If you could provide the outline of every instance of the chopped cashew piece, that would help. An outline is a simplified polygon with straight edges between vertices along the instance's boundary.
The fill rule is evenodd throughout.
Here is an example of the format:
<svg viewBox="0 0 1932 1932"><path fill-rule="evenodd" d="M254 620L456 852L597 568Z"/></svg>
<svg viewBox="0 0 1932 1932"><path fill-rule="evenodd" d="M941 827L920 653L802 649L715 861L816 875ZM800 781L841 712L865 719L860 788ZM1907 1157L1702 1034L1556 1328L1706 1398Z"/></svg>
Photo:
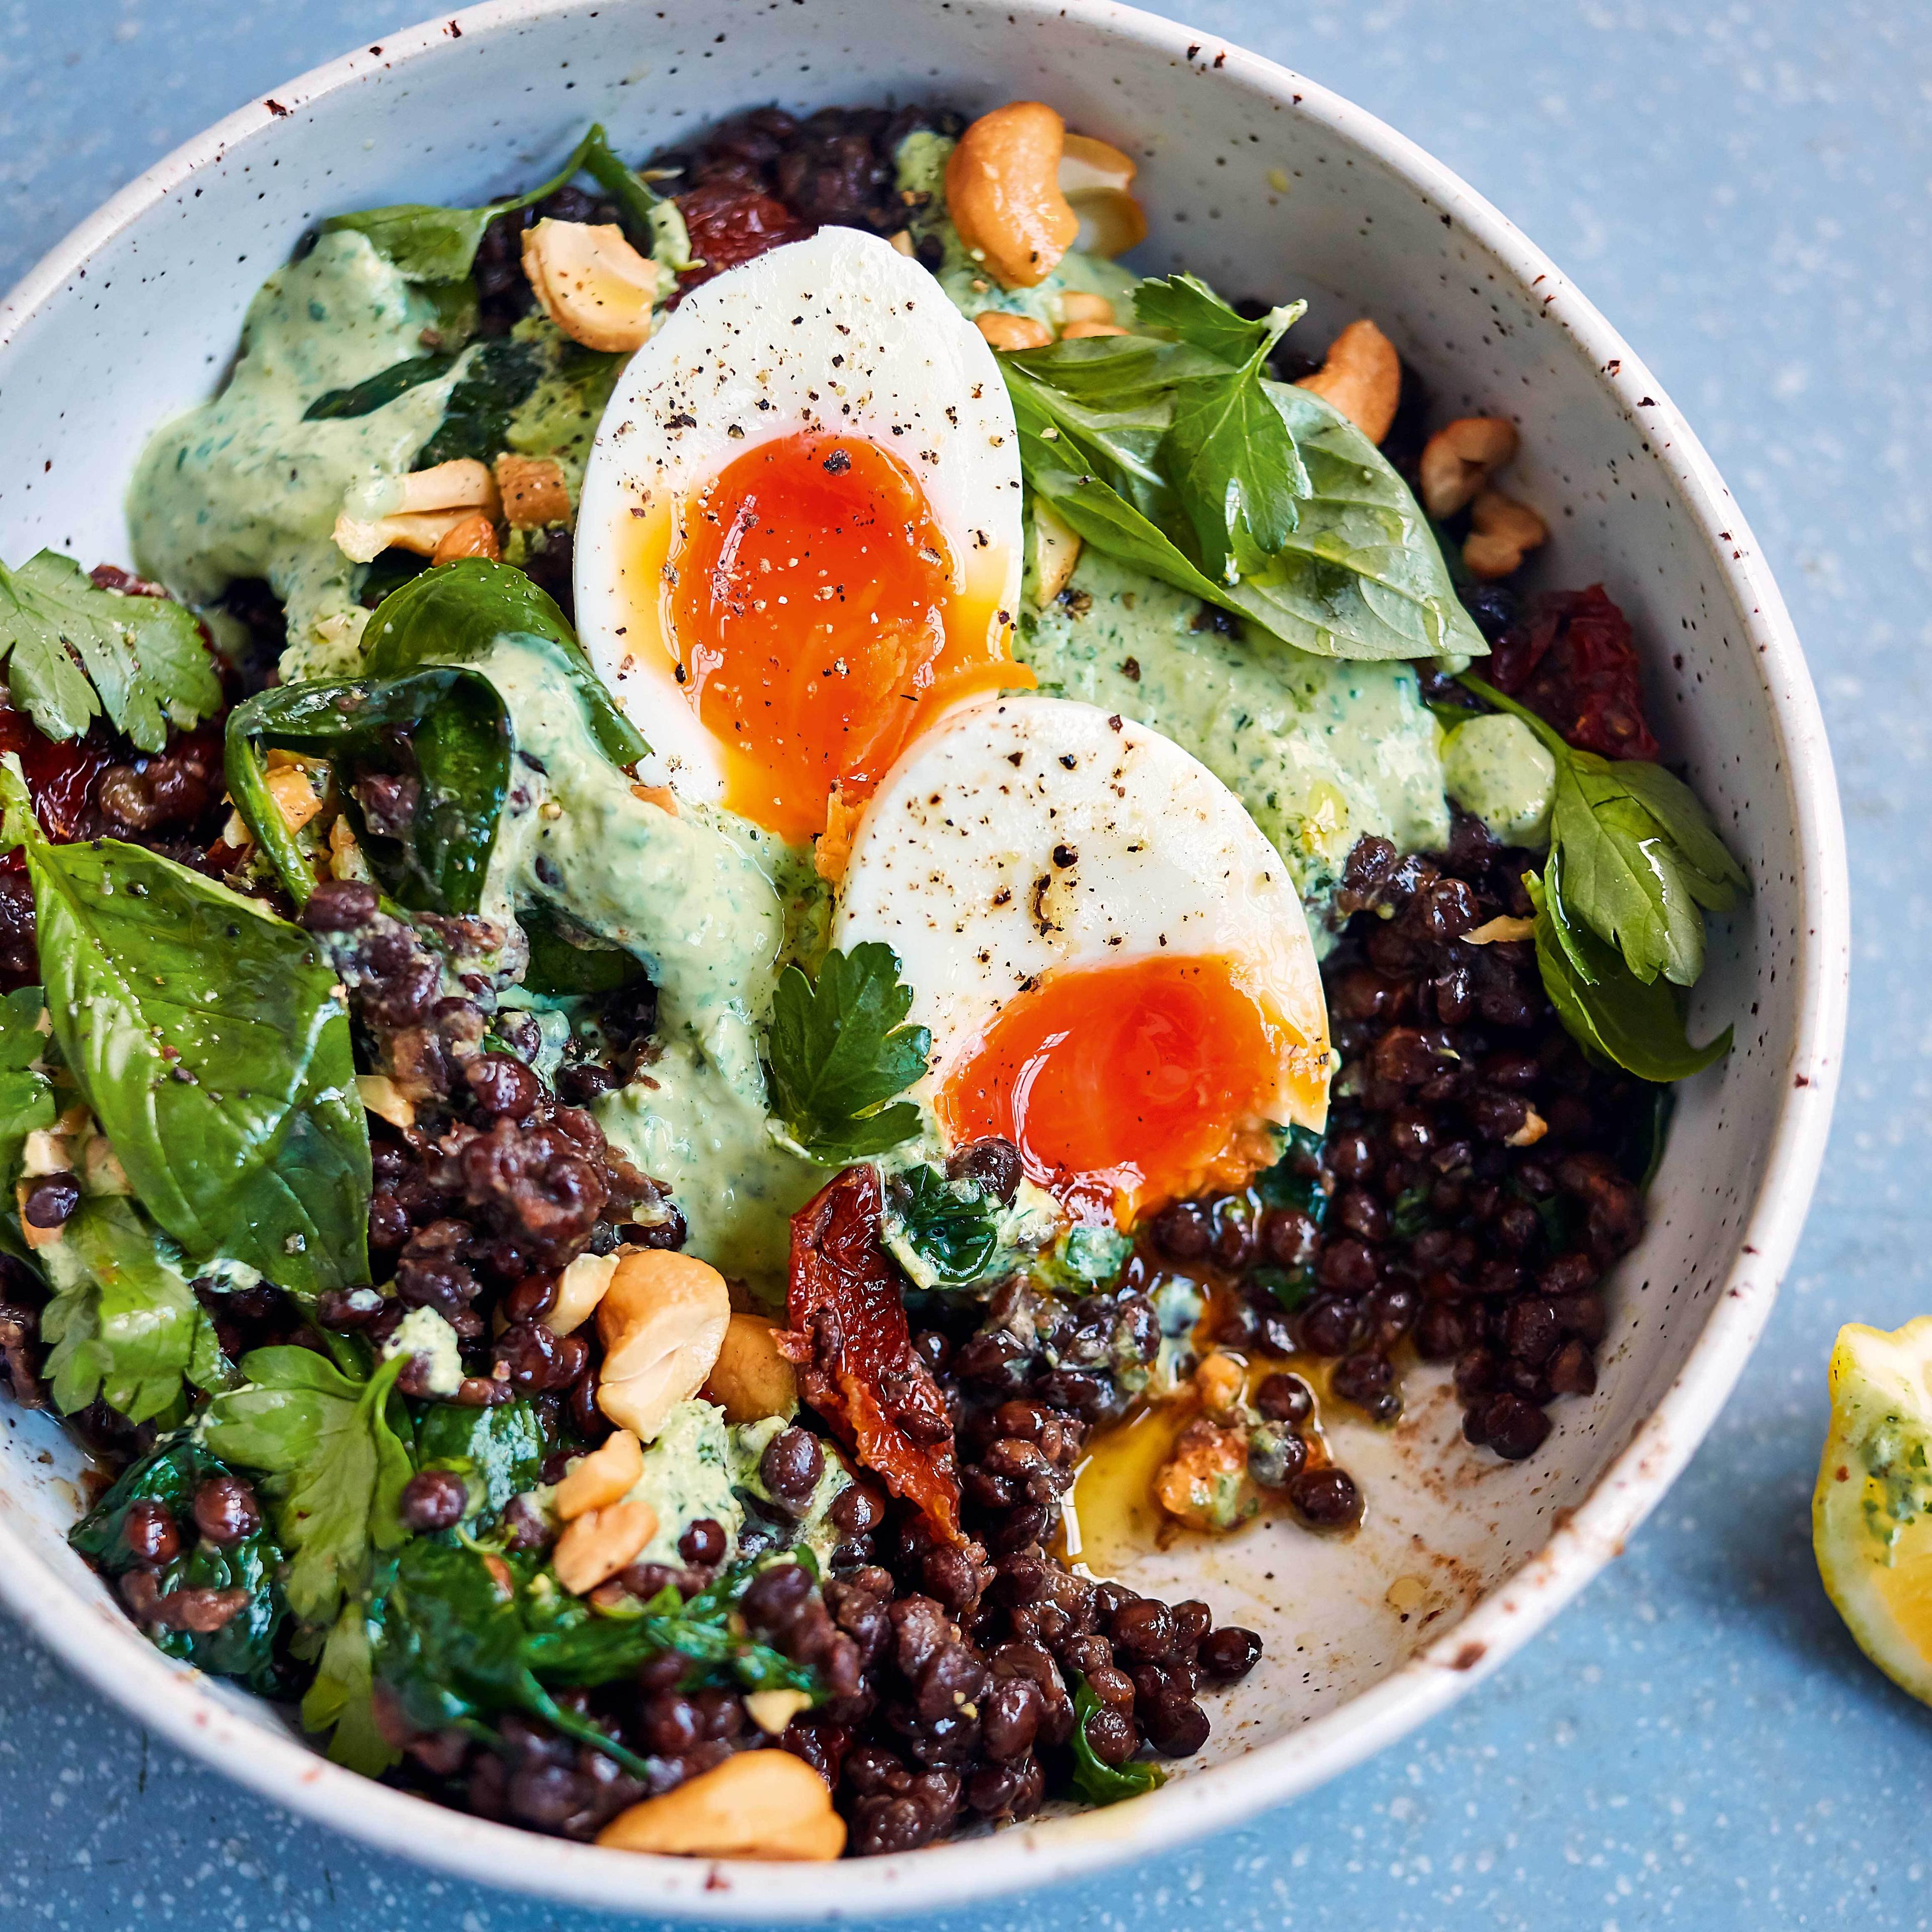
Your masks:
<svg viewBox="0 0 1932 1932"><path fill-rule="evenodd" d="M1077 320L1067 324L1061 331L1062 340L1076 340L1105 337L1124 337L1130 332L1125 328L1112 322Z"/></svg>
<svg viewBox="0 0 1932 1932"><path fill-rule="evenodd" d="M445 563L463 556L482 556L494 561L500 558L500 549L494 522L482 511L472 511L460 516L440 538L432 554L432 563Z"/></svg>
<svg viewBox="0 0 1932 1932"><path fill-rule="evenodd" d="M1518 1130L1505 1137L1504 1144L1515 1148L1534 1145L1541 1140L1548 1132L1548 1124L1533 1106L1529 1106L1525 1122Z"/></svg>
<svg viewBox="0 0 1932 1932"><path fill-rule="evenodd" d="M644 1468L642 1448L636 1436L626 1429L614 1431L601 1446L574 1462L554 1491L554 1502L558 1514L566 1523L621 1501L641 1478Z"/></svg>
<svg viewBox="0 0 1932 1932"><path fill-rule="evenodd" d="M1202 1359L1193 1376L1196 1388L1205 1408L1222 1412L1234 1408L1245 1392L1246 1376L1240 1364L1231 1356L1217 1351Z"/></svg>
<svg viewBox="0 0 1932 1932"><path fill-rule="evenodd" d="M501 494L505 520L514 528L536 529L568 520L571 501L561 466L552 459L520 456L505 452L496 458L494 479Z"/></svg>
<svg viewBox="0 0 1932 1932"><path fill-rule="evenodd" d="M323 800L316 794L304 767L287 765L268 772L263 782L289 831L298 831L320 812Z"/></svg>
<svg viewBox="0 0 1932 1932"><path fill-rule="evenodd" d="M1085 253L1111 260L1144 240L1148 231L1144 212L1130 189L1137 172L1137 164L1120 149L1097 139L1070 133L1065 137L1058 182L1081 225L1075 245Z"/></svg>
<svg viewBox="0 0 1932 1932"><path fill-rule="evenodd" d="M596 1312L599 1332L605 1348L597 1394L600 1408L614 1424L633 1430L644 1442L654 1440L672 1408L698 1394L720 1353L731 1314L728 1290L718 1270L692 1256L668 1250L641 1250L622 1256Z"/></svg>
<svg viewBox="0 0 1932 1932"><path fill-rule="evenodd" d="M402 513L411 514L455 509L482 509L494 518L500 507L497 484L488 466L476 458L458 458L407 474L402 480L403 499L399 508Z"/></svg>
<svg viewBox="0 0 1932 1932"><path fill-rule="evenodd" d="M1515 425L1504 418L1472 417L1454 420L1430 438L1419 460L1419 478L1423 503L1430 515L1438 519L1450 516L1472 502L1492 472L1514 460L1520 442Z"/></svg>
<svg viewBox="0 0 1932 1932"><path fill-rule="evenodd" d="M640 346L650 334L652 307L658 284L657 265L638 254L615 224L594 225L545 218L524 232L522 263L531 289L550 319L572 339L587 347L604 352L628 352Z"/></svg>
<svg viewBox="0 0 1932 1932"><path fill-rule="evenodd" d="M1535 511L1494 490L1484 490L1472 506L1472 532L1464 542L1462 561L1474 575L1487 580L1507 578L1521 566L1525 554L1546 542L1549 531Z"/></svg>
<svg viewBox="0 0 1932 1932"><path fill-rule="evenodd" d="M782 1735L794 1717L810 1707L811 1700L805 1692L790 1689L776 1689L748 1694L742 1698L746 1709L760 1730L772 1737Z"/></svg>
<svg viewBox="0 0 1932 1932"><path fill-rule="evenodd" d="M622 1812L597 1834L599 1846L646 1852L779 1860L831 1860L844 1850L847 1830L824 1782L805 1760L783 1749L764 1748L737 1752L712 1769Z"/></svg>
<svg viewBox="0 0 1932 1932"><path fill-rule="evenodd" d="M1062 324L1078 322L1113 322L1116 319L1113 304L1108 298L1100 294L1076 291L1066 293L1060 298L1060 308Z"/></svg>
<svg viewBox="0 0 1932 1932"><path fill-rule="evenodd" d="M1082 540L1052 508L1043 499L1036 496L1034 505L1036 580L1034 596L1038 608L1046 609L1058 598L1070 581L1082 552Z"/></svg>
<svg viewBox="0 0 1932 1932"><path fill-rule="evenodd" d="M796 1366L777 1347L777 1326L764 1317L746 1312L732 1313L719 1353L701 1392L706 1399L723 1408L727 1422L736 1426L777 1415L789 1419L796 1411L798 1400Z"/></svg>
<svg viewBox="0 0 1932 1932"><path fill-rule="evenodd" d="M1322 398L1372 442L1378 444L1388 436L1400 398L1400 362L1394 346L1371 320L1364 318L1351 323L1334 340L1322 369L1297 384Z"/></svg>
<svg viewBox="0 0 1932 1932"><path fill-rule="evenodd" d="M983 310L974 318L975 326L994 350L1015 351L1045 346L1054 340L1050 328L1034 317L992 310Z"/></svg>
<svg viewBox="0 0 1932 1932"><path fill-rule="evenodd" d="M1156 1497L1167 1513L1196 1529L1220 1532L1228 1531L1257 1514L1260 1499L1248 1470L1246 1431L1223 1426L1202 1415L1189 1423L1178 1438L1172 1456L1156 1474Z"/></svg>
<svg viewBox="0 0 1932 1932"><path fill-rule="evenodd" d="M22 1237L28 1248L36 1250L58 1244L64 1237L64 1223L46 1228L38 1227L26 1219L25 1210L27 1201L33 1190L33 1182L24 1178L16 1184L16 1210Z"/></svg>
<svg viewBox="0 0 1932 1932"><path fill-rule="evenodd" d="M965 248L1005 287L1034 286L1049 275L1076 239L1081 223L1058 181L1065 140L1064 122L1054 109L1037 102L1014 102L994 110L969 125L948 158L945 176L946 204Z"/></svg>
<svg viewBox="0 0 1932 1932"><path fill-rule="evenodd" d="M916 256L916 250L909 230L900 230L894 233L890 238L891 244L897 252L908 256Z"/></svg>
<svg viewBox="0 0 1932 1932"><path fill-rule="evenodd" d="M1501 914L1461 935L1462 944L1474 945L1526 941L1533 938L1534 928L1534 919Z"/></svg>
<svg viewBox="0 0 1932 1932"><path fill-rule="evenodd" d="M556 1299L550 1310L542 1318L543 1324L552 1334L560 1338L573 1332L594 1312L609 1288L620 1256L583 1254L568 1264L560 1276Z"/></svg>
<svg viewBox="0 0 1932 1932"><path fill-rule="evenodd" d="M358 520L344 514L338 518L332 537L338 548L352 561L366 563L392 547L426 556L433 556L443 539L476 512L461 508L390 515L372 520Z"/></svg>
<svg viewBox="0 0 1932 1932"><path fill-rule="evenodd" d="M413 1102L404 1095L392 1079L384 1075L362 1074L356 1076L358 1096L364 1108L400 1130L406 1131L416 1125L416 1109Z"/></svg>
<svg viewBox="0 0 1932 1932"><path fill-rule="evenodd" d="M584 1595L634 1562L656 1533L658 1518L649 1502L638 1499L618 1502L586 1513L567 1525L554 1546L552 1561L558 1580L572 1594Z"/></svg>
<svg viewBox="0 0 1932 1932"><path fill-rule="evenodd" d="M846 802L836 782L828 798L826 827L814 846L814 866L818 875L836 887L843 879L856 826L864 809L862 802Z"/></svg>

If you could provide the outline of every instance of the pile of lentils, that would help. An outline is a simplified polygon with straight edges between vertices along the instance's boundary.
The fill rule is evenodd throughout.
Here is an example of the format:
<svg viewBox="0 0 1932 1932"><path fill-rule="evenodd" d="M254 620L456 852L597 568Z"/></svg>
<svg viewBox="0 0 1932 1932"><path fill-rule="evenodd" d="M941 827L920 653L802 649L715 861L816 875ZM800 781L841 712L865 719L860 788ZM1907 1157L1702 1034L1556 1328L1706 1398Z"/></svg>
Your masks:
<svg viewBox="0 0 1932 1932"><path fill-rule="evenodd" d="M1385 839L1364 838L1349 856L1340 905L1350 917L1324 970L1334 1045L1342 1058L1319 1162L1325 1210L1256 1210L1247 1194L1179 1203L1156 1217L1150 1232L1154 1253L1189 1268L1210 1268L1233 1291L1217 1336L1228 1346L1330 1358L1331 1393L1381 1422L1401 1412L1399 1364L1406 1344L1426 1362L1452 1362L1468 1439L1514 1460L1532 1456L1548 1436L1552 1399L1594 1390L1594 1350L1605 1330L1601 1280L1643 1230L1640 1183L1658 1127L1656 1090L1590 1063L1564 1031L1542 990L1531 941L1507 938L1472 944L1468 937L1498 917L1526 918L1532 910L1520 878L1536 855L1498 846L1478 820L1459 814L1446 851L1400 857Z"/></svg>

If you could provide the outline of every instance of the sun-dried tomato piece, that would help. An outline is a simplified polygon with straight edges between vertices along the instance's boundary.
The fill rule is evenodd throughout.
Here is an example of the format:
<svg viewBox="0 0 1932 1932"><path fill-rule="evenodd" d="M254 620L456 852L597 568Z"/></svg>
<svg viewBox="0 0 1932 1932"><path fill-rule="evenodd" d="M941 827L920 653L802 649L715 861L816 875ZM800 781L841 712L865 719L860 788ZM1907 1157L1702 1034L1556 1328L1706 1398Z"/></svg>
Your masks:
<svg viewBox="0 0 1932 1932"><path fill-rule="evenodd" d="M961 1542L956 1464L951 1414L927 1366L914 1350L897 1270L882 1245L883 1191L877 1169L858 1165L843 1171L792 1219L788 1334L781 1344L800 1367L803 1396L850 1448L860 1463L882 1478L892 1492L916 1505L948 1542Z"/></svg>
<svg viewBox="0 0 1932 1932"><path fill-rule="evenodd" d="M40 822L50 838L64 842L86 836L94 828L88 824L90 796L96 779L117 758L106 725L98 718L85 736L76 740L55 741L44 736L26 714L0 695L0 753L14 752L20 757L26 784Z"/></svg>
<svg viewBox="0 0 1932 1932"><path fill-rule="evenodd" d="M1630 624L1600 584L1580 592L1546 593L1535 599L1498 643L1489 668L1492 682L1550 722L1569 743L1611 758L1656 760L1660 751L1645 719L1638 661Z"/></svg>
<svg viewBox="0 0 1932 1932"><path fill-rule="evenodd" d="M781 200L735 182L717 181L701 183L676 199L688 231L691 256L703 265L680 276L680 293L781 244L806 238L814 232L812 226L797 219Z"/></svg>

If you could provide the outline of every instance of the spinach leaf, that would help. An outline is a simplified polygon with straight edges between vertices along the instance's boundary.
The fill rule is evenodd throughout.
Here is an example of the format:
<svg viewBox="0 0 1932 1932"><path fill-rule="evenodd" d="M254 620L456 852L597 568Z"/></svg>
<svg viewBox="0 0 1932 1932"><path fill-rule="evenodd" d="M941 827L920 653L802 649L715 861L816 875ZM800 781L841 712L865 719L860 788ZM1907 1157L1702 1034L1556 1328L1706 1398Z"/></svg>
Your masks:
<svg viewBox="0 0 1932 1932"><path fill-rule="evenodd" d="M1086 1734L1089 1718L1102 1706L1083 1674L1077 1678L1075 1690L1076 1720L1072 1738L1073 1764L1071 1786L1073 1796L1086 1803L1094 1806L1108 1805L1154 1790L1166 1782L1166 1772L1154 1764L1133 1761L1118 1768L1107 1764L1095 1754Z"/></svg>
<svg viewBox="0 0 1932 1932"><path fill-rule="evenodd" d="M562 931L551 908L538 906L518 910L518 919L529 945L529 957L522 983L530 992L549 997L592 996L610 993L646 976L644 967L630 953L599 944L580 944Z"/></svg>
<svg viewBox="0 0 1932 1932"><path fill-rule="evenodd" d="M490 462L506 448L512 417L550 370L551 358L542 344L506 338L483 343L476 349L463 374L451 392L441 425L416 458L417 468L428 468L457 458Z"/></svg>
<svg viewBox="0 0 1932 1932"><path fill-rule="evenodd" d="M494 686L478 672L440 667L388 681L351 680L308 682L275 688L246 701L231 712L226 731L228 778L237 808L298 904L313 890L314 876L283 821L256 757L256 743L328 758L333 764L359 840L392 898L405 908L448 914L473 913L479 904L510 780L514 745L507 712ZM412 764L419 790L406 832L401 838L372 832L356 800L356 784L371 773L394 773Z"/></svg>
<svg viewBox="0 0 1932 1932"><path fill-rule="evenodd" d="M372 1616L380 1616L382 1605L357 1599L345 1604L324 1640L315 1674L302 1698L300 1709L303 1726L310 1732L332 1732L327 1754L330 1760L370 1778L379 1777L400 1760L400 1754L376 1722L373 1702Z"/></svg>
<svg viewBox="0 0 1932 1932"><path fill-rule="evenodd" d="M1557 764L1550 846L1561 856L1562 909L1566 926L1580 922L1619 950L1631 974L1646 984L1660 976L1687 987L1701 975L1705 954L1703 910L1727 910L1749 886L1745 874L1721 843L1694 793L1660 766L1638 760L1613 760L1570 746L1547 722L1479 679L1466 674L1460 682L1484 700L1526 724L1549 750Z"/></svg>
<svg viewBox="0 0 1932 1932"><path fill-rule="evenodd" d="M950 1181L934 1168L922 1164L894 1176L886 1188L887 1238L902 1240L922 1265L921 1276L936 1288L955 1288L967 1286L983 1276L998 1250L998 1225L996 1207L969 1182Z"/></svg>
<svg viewBox="0 0 1932 1932"><path fill-rule="evenodd" d="M1309 1214L1319 1226L1324 1219L1330 1202L1330 1186L1318 1163L1324 1137L1304 1126L1290 1126L1282 1153L1275 1164L1257 1174L1250 1185L1264 1208L1293 1210Z"/></svg>
<svg viewBox="0 0 1932 1932"><path fill-rule="evenodd" d="M102 710L143 752L163 750L170 725L187 729L220 709L220 686L196 620L184 606L165 598L123 593L96 586L69 557L44 549L14 570L0 564L0 658L6 662L12 699L46 736L58 741L80 736Z"/></svg>
<svg viewBox="0 0 1932 1932"><path fill-rule="evenodd" d="M397 205L330 218L321 224L324 232L350 229L364 234L379 251L411 280L439 284L468 278L485 229L499 215L520 210L548 198L582 172L589 171L619 202L621 214L656 236L664 228L658 200L645 182L614 156L602 126L593 124L554 176L522 194L469 209L420 204Z"/></svg>
<svg viewBox="0 0 1932 1932"><path fill-rule="evenodd" d="M386 598L371 617L364 636L365 668L370 677L384 680L434 665L486 668L490 648L499 638L512 636L548 642L556 658L558 678L581 706L588 730L612 764L626 770L648 754L649 746L616 706L592 668L568 622L553 601L515 567L481 558L466 558L425 572Z"/></svg>
<svg viewBox="0 0 1932 1932"><path fill-rule="evenodd" d="M492 1555L458 1544L417 1538L402 1550L382 1612L374 1669L412 1722L426 1730L461 1724L475 1730L513 1711L535 1714L641 1775L643 1761L553 1699L552 1689L590 1688L629 1678L646 1660L674 1650L691 1659L686 1685L728 1684L746 1689L789 1688L820 1695L816 1673L745 1636L733 1612L758 1566L747 1562L686 1604L670 1588L638 1613L607 1615L566 1592L524 1556Z"/></svg>
<svg viewBox="0 0 1932 1932"><path fill-rule="evenodd" d="M372 413L416 387L440 378L454 365L456 354L446 352L405 359L351 387L328 391L318 396L303 412L302 422L352 419Z"/></svg>
<svg viewBox="0 0 1932 1932"><path fill-rule="evenodd" d="M368 1587L376 1553L395 1550L406 1535L398 1514L400 1492L412 1472L410 1457L388 1417L392 1390L406 1358L399 1354L380 1364L366 1381L353 1379L310 1349L291 1346L255 1349L240 1364L246 1384L212 1399L200 1427L206 1446L232 1464L261 1474L277 1508L278 1528L290 1558L285 1586L290 1606L307 1624L324 1625L334 1622L344 1601Z"/></svg>
<svg viewBox="0 0 1932 1932"><path fill-rule="evenodd" d="M55 1292L41 1314L41 1336L50 1346L46 1370L56 1405L70 1414L99 1396L133 1423L179 1414L184 1378L204 1388L219 1388L226 1375L213 1327L167 1246L124 1197L87 1197L66 1223L61 1240L37 1252Z"/></svg>
<svg viewBox="0 0 1932 1932"><path fill-rule="evenodd" d="M298 1295L366 1282L370 1159L365 1116L356 1094L348 1020L332 971L308 934L250 901L152 851L110 839L55 846L40 835L16 761L0 765L1 841L23 847L34 894L46 998L56 1042L145 1209L194 1261L220 1255L247 1263Z"/></svg>
<svg viewBox="0 0 1932 1932"><path fill-rule="evenodd" d="M1310 1269L1299 1265L1286 1268L1268 1265L1250 1270L1246 1278L1253 1284L1265 1288L1285 1312L1293 1312L1313 1297L1316 1281Z"/></svg>
<svg viewBox="0 0 1932 1932"><path fill-rule="evenodd" d="M923 1075L932 1040L926 1028L905 1026L913 993L898 980L899 960L889 946L872 940L846 953L828 951L814 984L796 965L785 968L776 988L766 1061L774 1110L809 1156L826 1165L842 1166L898 1144L917 1130L918 1109L908 1101L886 1105Z"/></svg>
<svg viewBox="0 0 1932 1932"><path fill-rule="evenodd" d="M416 1426L415 1460L417 1468L446 1468L474 1480L476 1508L488 1516L500 1514L514 1495L538 1486L541 1465L548 1448L537 1412L529 1402L520 1400L491 1408L471 1408L453 1403L436 1402L424 1410Z"/></svg>
<svg viewBox="0 0 1932 1932"><path fill-rule="evenodd" d="M437 284L460 280L469 277L484 231L497 216L526 208L556 192L582 170L590 138L587 136L574 148L556 174L524 194L474 208L454 208L422 204L400 204L331 217L321 224L322 232L351 230L363 233L380 254L411 280Z"/></svg>
<svg viewBox="0 0 1932 1932"><path fill-rule="evenodd" d="M179 1589L246 1589L249 1600L218 1630L200 1633L158 1628L150 1634L158 1648L210 1674L238 1678L260 1695L274 1696L284 1690L283 1673L275 1657L275 1639L287 1612L278 1576L282 1552L272 1535L263 1528L226 1546L201 1540L160 1571L157 1581L163 1594ZM135 1502L149 1499L162 1502L180 1522L189 1520L194 1492L206 1480L230 1473L225 1465L186 1435L176 1435L128 1469L68 1535L70 1546L108 1574L118 1576L135 1566L122 1533L128 1509Z"/></svg>
<svg viewBox="0 0 1932 1932"><path fill-rule="evenodd" d="M1665 1084L1688 1078L1725 1055L1732 1042L1730 1027L1701 1048L1690 1045L1685 1031L1682 994L1662 976L1646 982L1635 975L1618 952L1586 926L1573 922L1567 909L1562 852L1552 847L1543 876L1528 872L1524 878L1536 909L1534 944L1543 985L1567 1030L1589 1052L1646 1081Z"/></svg>

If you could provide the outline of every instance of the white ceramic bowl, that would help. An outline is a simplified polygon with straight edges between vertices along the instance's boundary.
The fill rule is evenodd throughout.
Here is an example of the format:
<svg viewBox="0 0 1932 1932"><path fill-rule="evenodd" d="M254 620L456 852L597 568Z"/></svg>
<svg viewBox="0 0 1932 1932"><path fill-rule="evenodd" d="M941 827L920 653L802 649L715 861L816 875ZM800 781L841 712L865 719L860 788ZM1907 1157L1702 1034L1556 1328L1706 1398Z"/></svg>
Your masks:
<svg viewBox="0 0 1932 1932"><path fill-rule="evenodd" d="M1556 531L1539 572L1552 584L1606 584L1636 623L1658 728L1750 867L1756 896L1716 940L1698 1000L1700 1034L1735 1019L1736 1050L1682 1094L1646 1240L1618 1272L1598 1395L1557 1405L1556 1432L1528 1465L1501 1466L1461 1446L1449 1393L1427 1382L1396 1432L1344 1430L1342 1456L1368 1480L1371 1523L1351 1544L1267 1526L1185 1559L1150 1558L1134 1580L1204 1597L1269 1639L1264 1665L1220 1706L1204 1761L1136 1803L897 1858L845 1864L819 1883L787 1867L651 1859L524 1835L364 1781L320 1760L262 1706L166 1662L140 1637L62 1540L76 1510L74 1454L46 1418L8 1414L0 1502L0 1592L44 1642L150 1726L287 1808L430 1865L574 1901L712 1918L800 1919L949 1905L1118 1862L1231 1823L1313 1786L1438 1712L1521 1644L1616 1552L1706 1431L1760 1331L1798 1235L1824 1147L1844 1030L1848 942L1843 830L1813 688L1778 593L1724 484L1654 378L1560 272L1479 196L1399 135L1315 84L1203 34L1098 0L802 0L770 8L701 0L506 0L386 38L242 110L134 183L56 250L0 307L0 552L16 561L44 543L94 560L126 558L119 494L148 429L219 380L250 294L320 216L399 199L472 202L529 182L595 116L636 153L743 106L943 98L970 111L1035 96L1142 157L1153 267L1184 265L1233 294L1307 295L1313 339L1370 313L1428 382L1440 414L1504 410L1523 427L1516 485Z"/></svg>

